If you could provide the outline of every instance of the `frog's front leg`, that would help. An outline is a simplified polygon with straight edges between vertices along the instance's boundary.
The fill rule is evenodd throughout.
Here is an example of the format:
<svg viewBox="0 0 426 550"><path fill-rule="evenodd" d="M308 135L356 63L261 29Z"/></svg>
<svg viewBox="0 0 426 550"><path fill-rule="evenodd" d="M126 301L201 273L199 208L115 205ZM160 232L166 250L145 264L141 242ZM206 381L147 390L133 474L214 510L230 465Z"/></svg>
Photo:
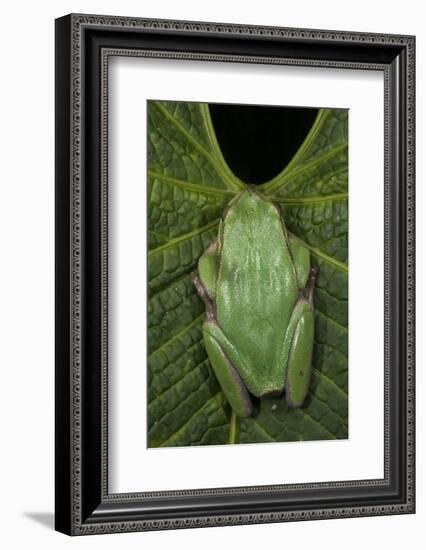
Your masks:
<svg viewBox="0 0 426 550"><path fill-rule="evenodd" d="M314 320L313 295L316 277L317 273L315 269L311 269L307 286L300 294L293 311L286 334L283 349L284 356L283 358L287 363L285 389L287 404L291 407L302 407L309 389L312 367L312 357L314 338Z"/></svg>
<svg viewBox="0 0 426 550"><path fill-rule="evenodd" d="M290 250L295 268L296 274L296 278L299 290L305 289L308 281L311 270L310 267L310 255L309 250L292 235L289 235L288 241Z"/></svg>
<svg viewBox="0 0 426 550"><path fill-rule="evenodd" d="M198 262L198 278L204 289L209 300L214 300L216 292L216 285L218 265L218 258L217 254L218 242L215 238L200 258ZM196 284L197 291L205 302L205 299L200 295L204 292L194 280L194 284Z"/></svg>

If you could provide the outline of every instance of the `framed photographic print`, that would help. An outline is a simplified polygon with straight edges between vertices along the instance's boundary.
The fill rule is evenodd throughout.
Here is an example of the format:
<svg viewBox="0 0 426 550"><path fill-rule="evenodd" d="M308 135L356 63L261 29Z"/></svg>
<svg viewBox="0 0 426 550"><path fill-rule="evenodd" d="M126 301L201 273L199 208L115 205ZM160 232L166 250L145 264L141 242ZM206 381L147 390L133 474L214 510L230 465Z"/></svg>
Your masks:
<svg viewBox="0 0 426 550"><path fill-rule="evenodd" d="M56 20L56 529L71 535L411 513L415 511L414 490L414 36L401 36L72 14Z"/></svg>

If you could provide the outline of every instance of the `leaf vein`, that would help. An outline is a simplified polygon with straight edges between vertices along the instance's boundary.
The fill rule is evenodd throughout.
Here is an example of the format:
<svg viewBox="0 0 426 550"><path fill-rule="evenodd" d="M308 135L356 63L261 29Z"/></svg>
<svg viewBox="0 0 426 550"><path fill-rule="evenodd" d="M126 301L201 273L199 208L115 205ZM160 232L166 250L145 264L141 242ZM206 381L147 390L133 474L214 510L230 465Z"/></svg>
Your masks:
<svg viewBox="0 0 426 550"><path fill-rule="evenodd" d="M152 358L154 355L163 350L163 348L167 346L172 342L178 338L179 338L185 333L195 326L201 320L204 315L205 314L201 314L193 320L190 324L186 326L181 330L173 335L170 339L165 342L159 347L151 352L148 356L148 359Z"/></svg>
<svg viewBox="0 0 426 550"><path fill-rule="evenodd" d="M219 391L216 393L206 401L202 404L202 406L198 409L191 415L189 419L186 420L182 426L180 426L178 430L172 434L165 440L158 446L166 446L167 443L172 439L176 439L176 436L181 433L196 416L211 402L215 400L216 400L217 396L221 394L221 391Z"/></svg>
<svg viewBox="0 0 426 550"><path fill-rule="evenodd" d="M149 251L148 254L149 257L160 252L161 252L178 244L199 235L212 229L219 224L219 220L214 220L214 221L192 231L178 237L177 237L158 247Z"/></svg>
<svg viewBox="0 0 426 550"><path fill-rule="evenodd" d="M195 183L189 182L176 178L158 173L152 170L149 170L149 175L153 178L161 181L168 184L181 187L190 191L195 191L201 193L218 195L224 198L232 197L236 195L231 191L223 189L215 188L209 186L205 186L199 183Z"/></svg>
<svg viewBox="0 0 426 550"><path fill-rule="evenodd" d="M348 396L346 392L337 384L335 383L333 379L329 377L324 373L315 367L313 368L314 372L316 372L320 377L324 378L327 382L331 384L345 396L346 400Z"/></svg>

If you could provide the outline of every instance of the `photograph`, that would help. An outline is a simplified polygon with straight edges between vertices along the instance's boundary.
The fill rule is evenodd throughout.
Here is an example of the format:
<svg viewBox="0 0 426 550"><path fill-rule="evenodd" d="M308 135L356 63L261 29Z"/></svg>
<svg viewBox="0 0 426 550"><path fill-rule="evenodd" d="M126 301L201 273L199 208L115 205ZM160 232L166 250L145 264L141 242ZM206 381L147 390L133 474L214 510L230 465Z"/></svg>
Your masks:
<svg viewBox="0 0 426 550"><path fill-rule="evenodd" d="M147 103L148 282L147 443L148 448L347 439L349 435L348 402L348 124L349 109L168 101L151 99Z"/></svg>

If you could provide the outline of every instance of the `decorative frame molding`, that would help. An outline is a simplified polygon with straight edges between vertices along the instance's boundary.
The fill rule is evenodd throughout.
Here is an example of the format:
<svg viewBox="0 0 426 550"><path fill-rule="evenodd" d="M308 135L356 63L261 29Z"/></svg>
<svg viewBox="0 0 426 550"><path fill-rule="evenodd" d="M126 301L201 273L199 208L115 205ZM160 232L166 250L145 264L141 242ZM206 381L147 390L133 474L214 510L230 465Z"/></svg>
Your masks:
<svg viewBox="0 0 426 550"><path fill-rule="evenodd" d="M410 513L414 513L414 295L415 45L415 37L345 32L83 15L70 15L56 20L56 409L56 529L74 535L162 529ZM264 63L383 71L385 80L385 409L385 475L383 480L374 480L148 493L109 494L107 470L107 415L108 393L107 317L108 313L107 246L108 217L107 212L108 172L107 134L108 114L108 58L116 55L253 63ZM186 499L186 506L176 507L177 496Z"/></svg>

